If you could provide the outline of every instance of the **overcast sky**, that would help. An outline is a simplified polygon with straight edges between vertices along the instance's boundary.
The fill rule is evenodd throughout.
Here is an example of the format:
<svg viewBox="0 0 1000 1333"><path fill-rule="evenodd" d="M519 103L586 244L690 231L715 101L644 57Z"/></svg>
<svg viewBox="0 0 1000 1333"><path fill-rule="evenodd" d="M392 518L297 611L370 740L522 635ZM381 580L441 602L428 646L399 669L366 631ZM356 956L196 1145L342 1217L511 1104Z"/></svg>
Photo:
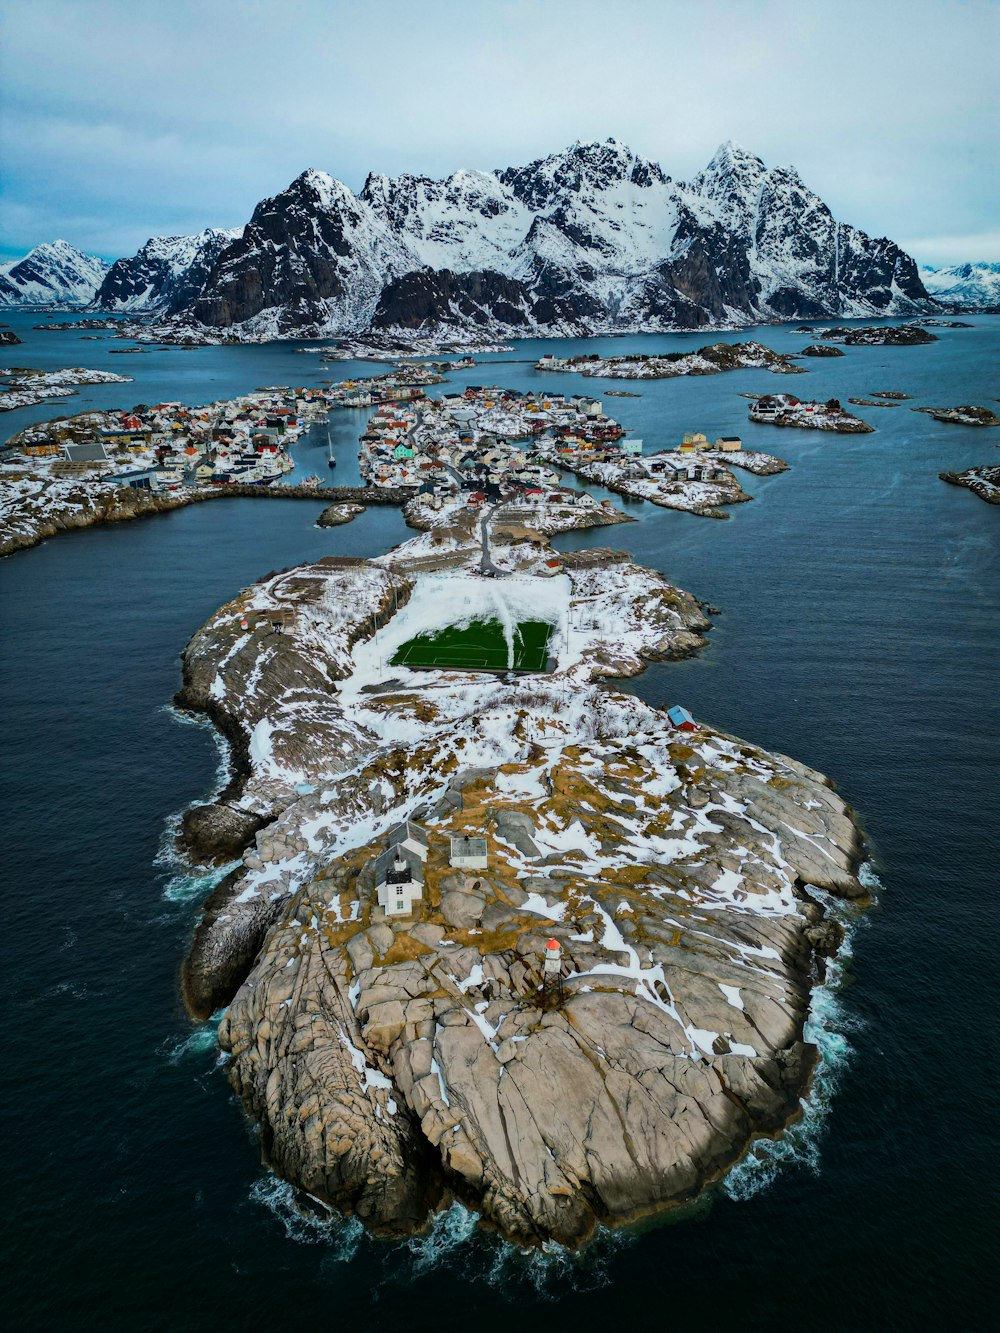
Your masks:
<svg viewBox="0 0 1000 1333"><path fill-rule="evenodd" d="M793 164L839 218L898 241L921 261L941 264L1000 257L999 0L499 0L3 0L0 4L0 248L8 258L56 236L109 259L133 252L149 237L245 223L258 199L278 191L308 165L327 170L357 190L369 170L444 175L461 166L488 168L522 163L582 140L617 137L682 180L704 165L720 142L731 137L773 164Z"/></svg>

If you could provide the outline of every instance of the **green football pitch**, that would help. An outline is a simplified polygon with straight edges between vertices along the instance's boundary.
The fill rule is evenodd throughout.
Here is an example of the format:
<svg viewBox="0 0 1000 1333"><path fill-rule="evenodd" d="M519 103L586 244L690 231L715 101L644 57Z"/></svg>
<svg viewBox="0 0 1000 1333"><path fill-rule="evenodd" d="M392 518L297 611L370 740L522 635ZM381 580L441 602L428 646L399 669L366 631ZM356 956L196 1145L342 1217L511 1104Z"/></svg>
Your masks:
<svg viewBox="0 0 1000 1333"><path fill-rule="evenodd" d="M401 646L392 660L393 664L416 668L452 668L472 670L541 672L546 670L548 661L548 647L553 628L548 622L534 621L519 622L515 630L513 667L508 665L508 647L500 621L476 621L461 627L449 626L431 635L419 635Z"/></svg>

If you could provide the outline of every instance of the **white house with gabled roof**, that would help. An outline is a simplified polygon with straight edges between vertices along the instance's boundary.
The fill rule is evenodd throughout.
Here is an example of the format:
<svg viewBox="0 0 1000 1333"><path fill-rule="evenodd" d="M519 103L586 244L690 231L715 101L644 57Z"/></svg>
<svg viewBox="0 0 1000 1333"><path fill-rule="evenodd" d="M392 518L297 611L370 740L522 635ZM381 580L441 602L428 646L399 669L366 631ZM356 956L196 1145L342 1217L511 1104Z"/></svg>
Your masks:
<svg viewBox="0 0 1000 1333"><path fill-rule="evenodd" d="M426 861L428 853L428 835L426 829L420 824L408 820L400 823L390 829L387 838L387 844L389 848L401 846L416 855L422 862Z"/></svg>
<svg viewBox="0 0 1000 1333"><path fill-rule="evenodd" d="M488 864L488 851L486 838L461 835L452 837L450 841L450 865L461 868L472 869L486 869Z"/></svg>

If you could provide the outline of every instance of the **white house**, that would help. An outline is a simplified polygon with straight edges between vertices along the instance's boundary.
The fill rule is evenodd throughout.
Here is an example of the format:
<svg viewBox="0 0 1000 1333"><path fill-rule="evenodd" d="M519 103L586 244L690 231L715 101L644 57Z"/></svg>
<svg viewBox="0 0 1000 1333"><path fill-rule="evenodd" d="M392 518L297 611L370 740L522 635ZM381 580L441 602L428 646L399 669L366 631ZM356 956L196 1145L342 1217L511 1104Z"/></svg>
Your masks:
<svg viewBox="0 0 1000 1333"><path fill-rule="evenodd" d="M487 842L486 838L463 836L451 837L450 844L450 865L457 867L469 869L485 869L488 865Z"/></svg>
<svg viewBox="0 0 1000 1333"><path fill-rule="evenodd" d="M392 848L400 846L418 856L421 862L425 862L428 854L428 836L424 827L412 821L405 821L391 828L387 836L387 847Z"/></svg>
<svg viewBox="0 0 1000 1333"><path fill-rule="evenodd" d="M414 909L414 903L422 898L423 875L422 862L419 857L401 847L390 848L376 859L375 877L377 900L387 915L411 915Z"/></svg>
<svg viewBox="0 0 1000 1333"><path fill-rule="evenodd" d="M593 400L581 396L577 399L578 409L582 414L588 417L599 417L603 415L603 408L601 400Z"/></svg>

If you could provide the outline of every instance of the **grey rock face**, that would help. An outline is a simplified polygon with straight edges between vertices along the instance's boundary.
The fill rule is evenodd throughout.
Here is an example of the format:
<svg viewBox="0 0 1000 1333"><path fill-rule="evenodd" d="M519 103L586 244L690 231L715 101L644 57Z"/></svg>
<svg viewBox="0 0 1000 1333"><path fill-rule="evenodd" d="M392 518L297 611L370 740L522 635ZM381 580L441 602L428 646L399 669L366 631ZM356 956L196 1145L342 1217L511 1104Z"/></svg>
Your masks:
<svg viewBox="0 0 1000 1333"><path fill-rule="evenodd" d="M95 303L103 309L114 311L156 311L169 314L188 306L197 299L219 256L238 237L239 231L209 228L195 236L151 238L134 257L118 259L107 272L96 294Z"/></svg>

